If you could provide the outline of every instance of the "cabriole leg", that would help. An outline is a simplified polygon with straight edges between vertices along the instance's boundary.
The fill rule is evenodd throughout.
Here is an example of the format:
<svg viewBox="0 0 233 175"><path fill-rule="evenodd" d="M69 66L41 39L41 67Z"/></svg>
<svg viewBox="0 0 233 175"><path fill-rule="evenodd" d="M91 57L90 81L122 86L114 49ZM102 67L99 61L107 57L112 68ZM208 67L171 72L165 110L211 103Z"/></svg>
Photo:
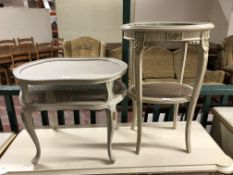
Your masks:
<svg viewBox="0 0 233 175"><path fill-rule="evenodd" d="M114 131L116 127L117 114L116 109L112 110L108 109L107 111L106 109L107 115L107 143L108 155L111 162L114 163L115 161L115 157L112 152L112 142Z"/></svg>
<svg viewBox="0 0 233 175"><path fill-rule="evenodd" d="M136 123L137 121L136 112L137 108L136 110L137 107L136 102L133 98L132 101L132 116L131 129L134 130L135 128Z"/></svg>
<svg viewBox="0 0 233 175"><path fill-rule="evenodd" d="M173 129L176 129L177 125L177 119L179 107L179 104L175 104L174 106L173 119Z"/></svg>
<svg viewBox="0 0 233 175"><path fill-rule="evenodd" d="M202 39L201 41L201 45L200 43L198 51L199 55L198 60L196 79L195 82L192 96L192 100L190 102L188 109L186 125L185 137L186 141L186 148L188 153L192 152L191 151L191 124L193 119L195 107L196 107L197 101L199 97L200 91L207 65L208 55L209 44L208 39Z"/></svg>
<svg viewBox="0 0 233 175"><path fill-rule="evenodd" d="M21 111L21 117L24 124L25 128L32 139L32 140L36 147L36 151L37 151L35 156L32 160L32 163L35 165L37 165L41 155L41 150L39 141L35 131L32 117L32 112L27 110L23 110L25 111Z"/></svg>

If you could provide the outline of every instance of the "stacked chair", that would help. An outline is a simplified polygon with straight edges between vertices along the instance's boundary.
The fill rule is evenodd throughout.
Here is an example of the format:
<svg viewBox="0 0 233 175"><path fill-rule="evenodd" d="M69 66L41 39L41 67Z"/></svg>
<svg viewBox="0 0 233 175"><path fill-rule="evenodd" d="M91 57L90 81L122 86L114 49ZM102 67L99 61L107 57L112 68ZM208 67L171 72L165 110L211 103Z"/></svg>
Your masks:
<svg viewBox="0 0 233 175"><path fill-rule="evenodd" d="M13 59L12 48L16 46L16 42L15 39L11 39L13 40L1 40L0 43L0 52L7 55L5 56L7 57L9 53L10 58L11 56L11 60ZM1 80L1 84L10 84L10 80L8 72L8 68L7 65L1 65L0 68Z"/></svg>
<svg viewBox="0 0 233 175"><path fill-rule="evenodd" d="M0 55L1 61L0 68L1 80L1 84L8 84L15 83L13 74L12 73L13 69L20 65L30 61L45 58L58 57L56 56L62 57L64 56L63 45L63 39L58 38L50 42L43 43L39 43L35 42L33 37L29 37L27 38L21 38L5 40L0 40Z"/></svg>

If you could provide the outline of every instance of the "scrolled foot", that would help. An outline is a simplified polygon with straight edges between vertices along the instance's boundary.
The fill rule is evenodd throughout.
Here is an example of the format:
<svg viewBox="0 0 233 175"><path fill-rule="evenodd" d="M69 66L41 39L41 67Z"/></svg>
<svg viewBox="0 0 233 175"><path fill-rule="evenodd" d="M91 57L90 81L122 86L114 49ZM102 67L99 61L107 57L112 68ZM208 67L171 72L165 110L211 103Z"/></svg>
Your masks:
<svg viewBox="0 0 233 175"><path fill-rule="evenodd" d="M108 155L111 163L114 164L116 160L115 157L114 155L113 157L113 155L109 153Z"/></svg>
<svg viewBox="0 0 233 175"><path fill-rule="evenodd" d="M191 153L192 152L190 147L186 147L186 151L187 153Z"/></svg>
<svg viewBox="0 0 233 175"><path fill-rule="evenodd" d="M40 155L36 155L31 161L31 162L34 166L38 165L39 159L40 159Z"/></svg>
<svg viewBox="0 0 233 175"><path fill-rule="evenodd" d="M112 149L112 141L114 132L116 125L116 111L115 109L113 110L107 110L107 145L109 160L110 158L111 163L114 163L115 161L115 156L113 156Z"/></svg>
<svg viewBox="0 0 233 175"><path fill-rule="evenodd" d="M140 152L140 146L137 146L136 149L136 154L139 154Z"/></svg>

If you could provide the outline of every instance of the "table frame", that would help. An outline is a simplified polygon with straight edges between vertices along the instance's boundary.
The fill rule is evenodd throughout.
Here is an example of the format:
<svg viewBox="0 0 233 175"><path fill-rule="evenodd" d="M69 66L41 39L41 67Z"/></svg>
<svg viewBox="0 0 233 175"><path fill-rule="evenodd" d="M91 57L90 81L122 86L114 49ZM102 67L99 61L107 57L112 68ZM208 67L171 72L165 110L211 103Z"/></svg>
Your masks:
<svg viewBox="0 0 233 175"><path fill-rule="evenodd" d="M140 150L142 130L142 102L157 104L174 104L175 106L174 111L173 128L176 128L176 119L179 107L179 103L189 102L189 107L188 107L186 127L185 133L186 151L191 153L191 124L195 108L199 95L204 76L205 71L207 66L208 57L209 41L209 30L215 26L211 23L191 22L143 22L139 23L132 23L126 24L121 27L124 32L124 39L131 40L131 48L133 55L130 59L130 65L129 67L131 74L130 74L132 82L129 89L129 95L132 99L133 109L133 119L132 130L134 127L134 123L137 118L137 138L136 153L139 154ZM193 88L191 87L189 88L193 91L191 96L185 96L181 98L171 98L164 96L164 98L148 98L143 95L143 85L145 85L142 80L142 57L145 46L147 42L156 42L156 44L161 42L182 43L183 45L182 49L183 51L180 75L177 84L180 85L180 89L182 90L183 82L183 77L184 71L187 52L188 44L193 44L198 45L199 55L196 78ZM162 83L161 82L159 87L161 88ZM155 85L157 83L151 83ZM170 89L171 91L174 89Z"/></svg>
<svg viewBox="0 0 233 175"><path fill-rule="evenodd" d="M37 165L41 155L41 149L39 141L34 128L32 117L32 113L35 111L51 110L72 109L88 109L93 110L106 109L107 117L107 142L108 154L111 162L114 163L115 161L115 157L112 152L112 140L114 131L116 126L117 118L117 113L116 106L126 95L126 89L120 94L115 95L113 92L114 81L122 76L126 72L127 66L124 62L111 58L106 58L102 59L98 58L94 58L90 59L86 58L77 58L79 59L71 58L54 58L52 59L45 59L25 64L16 68L13 73L18 80L21 87L20 98L20 102L22 106L21 116L24 124L25 128L31 137L36 148L36 154L32 161L33 165ZM28 78L21 75L21 71L22 71L32 66L35 66L44 63L54 61L62 61L79 61L86 60L84 61L101 60L108 61L117 64L121 67L121 70L111 76L103 78L99 77L86 80L72 79L70 80L65 78L57 79L48 79L40 80L26 79ZM105 83L107 89L108 97L106 101L89 101L69 102L47 104L43 104L39 103L37 104L33 103L29 93L29 85L33 85L37 84L42 85L47 85L52 83L63 84L71 83L76 84L83 83L92 85L94 84Z"/></svg>

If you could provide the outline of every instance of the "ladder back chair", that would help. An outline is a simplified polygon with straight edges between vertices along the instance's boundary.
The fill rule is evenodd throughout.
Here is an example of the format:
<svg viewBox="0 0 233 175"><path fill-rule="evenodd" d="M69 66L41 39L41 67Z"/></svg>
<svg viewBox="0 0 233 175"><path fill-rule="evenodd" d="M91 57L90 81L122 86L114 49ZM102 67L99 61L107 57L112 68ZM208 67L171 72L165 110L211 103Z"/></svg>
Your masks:
<svg viewBox="0 0 233 175"><path fill-rule="evenodd" d="M0 40L0 46L7 46L5 47L12 46L16 46L16 42L15 39L9 40L11 39L7 40Z"/></svg>
<svg viewBox="0 0 233 175"><path fill-rule="evenodd" d="M28 38L17 38L18 45L34 45L34 38L32 37Z"/></svg>
<svg viewBox="0 0 233 175"><path fill-rule="evenodd" d="M7 68L3 67L0 67L0 71L1 81L0 79L2 85L3 84L8 84L9 86L10 82L10 81Z"/></svg>
<svg viewBox="0 0 233 175"><path fill-rule="evenodd" d="M10 78L14 81L12 82L18 83L15 80L15 79L12 72L13 72L13 69L16 68L16 67L31 61L31 53L30 46L28 45L17 45L19 46L15 46L11 47L11 53L12 51L11 58L11 65L9 66Z"/></svg>
<svg viewBox="0 0 233 175"><path fill-rule="evenodd" d="M16 46L16 42L15 39L8 39L6 40L0 40L0 54L5 55L8 59L8 56L11 60L12 56L12 47L15 47ZM10 80L8 72L8 66L3 64L1 64L0 67L1 80L1 84L10 84Z"/></svg>
<svg viewBox="0 0 233 175"><path fill-rule="evenodd" d="M17 42L19 46L28 46L30 50L31 58L31 60L38 58L36 56L36 51L35 47L34 38L32 37L28 37L30 38L17 38Z"/></svg>
<svg viewBox="0 0 233 175"><path fill-rule="evenodd" d="M53 56L64 57L64 50L63 43L64 39L62 38L57 38L56 40L55 38L52 42L54 51L56 50L56 55Z"/></svg>
<svg viewBox="0 0 233 175"><path fill-rule="evenodd" d="M36 43L36 50L37 60L41 59L42 58L50 58L54 56L53 53L53 46L52 42L48 42L46 43Z"/></svg>
<svg viewBox="0 0 233 175"><path fill-rule="evenodd" d="M32 61L31 60L31 56L30 47L27 45L21 45L13 47L12 46L11 52L12 50L12 63L10 67L11 72L13 69L14 68L20 65L25 63L26 62Z"/></svg>

